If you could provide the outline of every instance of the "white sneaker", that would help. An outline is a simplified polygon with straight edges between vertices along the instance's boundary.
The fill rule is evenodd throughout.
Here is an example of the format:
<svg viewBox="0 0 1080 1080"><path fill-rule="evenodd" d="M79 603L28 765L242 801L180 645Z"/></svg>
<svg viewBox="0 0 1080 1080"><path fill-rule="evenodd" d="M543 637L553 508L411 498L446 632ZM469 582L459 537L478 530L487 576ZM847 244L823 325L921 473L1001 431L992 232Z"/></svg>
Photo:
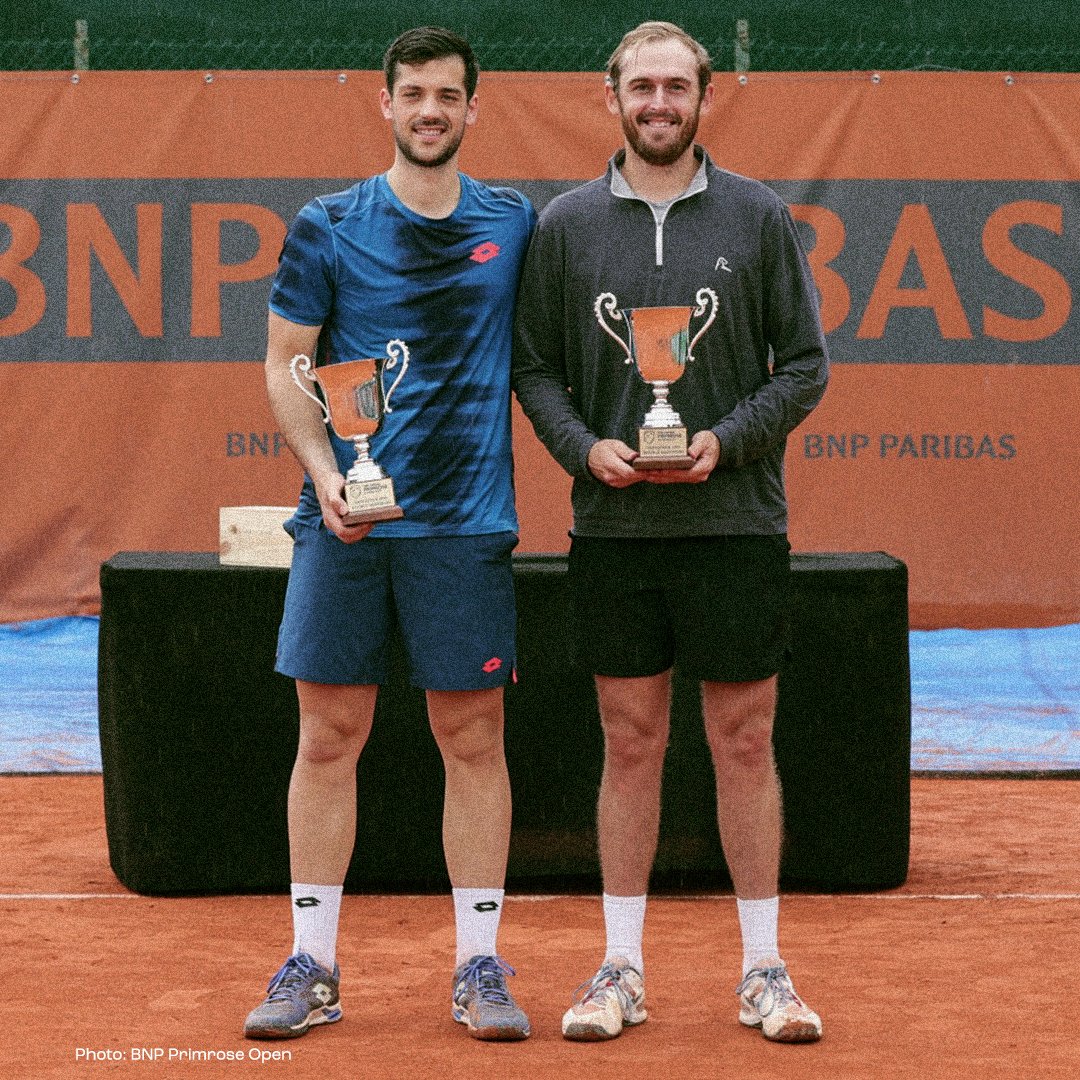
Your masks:
<svg viewBox="0 0 1080 1080"><path fill-rule="evenodd" d="M736 989L741 1005L739 1020L744 1025L761 1029L766 1039L782 1042L809 1042L819 1040L822 1034L822 1020L796 994L784 962L775 957L750 970Z"/></svg>
<svg viewBox="0 0 1080 1080"><path fill-rule="evenodd" d="M644 1006L645 991L642 975L621 956L605 962L593 978L579 987L574 993L572 1005L563 1017L562 1028L564 1038L574 1041L600 1041L614 1038L621 1034L624 1026L632 1026L644 1022L648 1016Z"/></svg>

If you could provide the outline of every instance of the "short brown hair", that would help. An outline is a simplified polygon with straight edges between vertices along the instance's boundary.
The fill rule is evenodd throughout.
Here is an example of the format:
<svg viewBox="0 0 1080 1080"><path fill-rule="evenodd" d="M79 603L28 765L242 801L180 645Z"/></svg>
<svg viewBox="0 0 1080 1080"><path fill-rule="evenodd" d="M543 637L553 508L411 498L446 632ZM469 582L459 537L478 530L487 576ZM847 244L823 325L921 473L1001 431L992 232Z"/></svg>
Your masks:
<svg viewBox="0 0 1080 1080"><path fill-rule="evenodd" d="M478 80L478 64L472 48L464 38L449 30L439 27L425 26L406 31L393 42L385 54L383 67L387 90L392 94L399 64L418 65L451 56L461 57L465 67L465 83L466 97L471 99L475 92Z"/></svg>
<svg viewBox="0 0 1080 1080"><path fill-rule="evenodd" d="M607 80L614 90L618 91L622 63L626 53L632 48L648 42L668 40L673 39L682 42L693 54L697 63L699 91L703 94L711 79L712 71L711 58L707 50L689 34L673 23L661 21L645 21L625 35L609 59L607 66Z"/></svg>

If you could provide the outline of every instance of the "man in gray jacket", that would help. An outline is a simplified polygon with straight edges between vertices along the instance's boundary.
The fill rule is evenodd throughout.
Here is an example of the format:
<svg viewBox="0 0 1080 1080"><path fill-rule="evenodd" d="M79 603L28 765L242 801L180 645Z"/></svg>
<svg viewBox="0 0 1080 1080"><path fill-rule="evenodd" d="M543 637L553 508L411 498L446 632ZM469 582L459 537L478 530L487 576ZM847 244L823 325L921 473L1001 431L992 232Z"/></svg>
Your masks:
<svg viewBox="0 0 1080 1080"><path fill-rule="evenodd" d="M607 948L599 972L579 989L562 1023L566 1039L604 1040L645 1019L642 935L648 884L658 839L662 766L669 731L672 664L701 681L704 726L715 769L720 836L735 887L744 954L738 1019L776 1041L803 1042L821 1037L821 1020L796 994L776 943L782 814L771 741L778 670L786 645L790 575L783 465L786 437L820 401L827 381L827 357L812 277L788 209L769 187L716 167L695 140L699 117L712 105L711 64L703 46L673 24L648 21L626 35L609 61L606 94L609 110L620 119L625 141L602 178L553 199L542 215L528 255L518 299L514 365L514 389L540 440L574 479L570 583L575 606L577 654L595 675L605 740L598 824ZM647 453L658 427L676 449L654 461ZM655 396L659 401L639 438L639 430Z"/></svg>

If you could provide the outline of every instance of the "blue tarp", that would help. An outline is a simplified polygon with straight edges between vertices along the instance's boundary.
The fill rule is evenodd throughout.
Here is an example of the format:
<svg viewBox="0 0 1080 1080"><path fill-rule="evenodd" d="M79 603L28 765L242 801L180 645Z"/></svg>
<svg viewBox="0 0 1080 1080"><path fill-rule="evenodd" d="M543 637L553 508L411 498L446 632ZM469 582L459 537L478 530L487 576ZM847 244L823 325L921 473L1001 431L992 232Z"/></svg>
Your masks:
<svg viewBox="0 0 1080 1080"><path fill-rule="evenodd" d="M70 617L0 625L0 772L80 772L101 770L97 699L97 648L99 620L93 617Z"/></svg>
<svg viewBox="0 0 1080 1080"><path fill-rule="evenodd" d="M988 772L1080 770L1080 624L1043 629L913 631L910 636L913 710L912 769L918 771ZM0 625L0 772L81 772L101 770L97 720L97 618L79 617Z"/></svg>
<svg viewBox="0 0 1080 1080"><path fill-rule="evenodd" d="M910 636L913 713L912 768L919 770L973 771L1080 770L1080 623L1053 628L913 631Z"/></svg>

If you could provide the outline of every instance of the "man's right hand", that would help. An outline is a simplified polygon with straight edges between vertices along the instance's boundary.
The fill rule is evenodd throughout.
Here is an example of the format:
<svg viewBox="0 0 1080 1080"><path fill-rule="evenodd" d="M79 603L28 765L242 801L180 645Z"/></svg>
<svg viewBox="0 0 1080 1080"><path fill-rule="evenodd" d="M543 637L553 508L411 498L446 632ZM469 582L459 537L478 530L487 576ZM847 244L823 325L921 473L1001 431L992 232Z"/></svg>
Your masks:
<svg viewBox="0 0 1080 1080"><path fill-rule="evenodd" d="M349 525L343 520L348 511L348 505L344 497L344 477L339 474L316 483L316 490L324 523L328 529L344 543L350 544L360 540L367 536L374 526L374 522L363 522Z"/></svg>
<svg viewBox="0 0 1080 1080"><path fill-rule="evenodd" d="M587 465L591 473L604 484L616 488L623 488L643 480L643 475L632 468L631 463L639 454L622 441L615 439L601 439L591 447L587 460Z"/></svg>

